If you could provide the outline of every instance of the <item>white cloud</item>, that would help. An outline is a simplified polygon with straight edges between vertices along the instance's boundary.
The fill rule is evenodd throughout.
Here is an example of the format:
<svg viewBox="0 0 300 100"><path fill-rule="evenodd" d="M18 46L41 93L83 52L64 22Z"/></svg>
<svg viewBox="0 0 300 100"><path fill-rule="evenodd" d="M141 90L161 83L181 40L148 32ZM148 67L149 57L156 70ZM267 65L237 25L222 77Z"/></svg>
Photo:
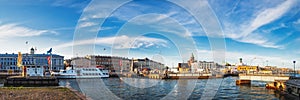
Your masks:
<svg viewBox="0 0 300 100"><path fill-rule="evenodd" d="M174 21L169 19L168 18L177 12L171 12L167 14L156 14L152 13L148 14L143 14L139 16L135 17L135 19L132 19L135 21L129 21L132 23L139 25L152 24L159 23L160 25L164 25L172 23L174 23Z"/></svg>
<svg viewBox="0 0 300 100"><path fill-rule="evenodd" d="M4 24L0 25L0 38L9 37L23 37L38 36L45 34L59 34L55 31L49 30L38 30L22 26L21 26L17 24Z"/></svg>
<svg viewBox="0 0 300 100"><path fill-rule="evenodd" d="M200 36L200 35L204 36L206 35L200 27L194 25L198 23L193 19L182 20L181 18L187 16L178 15L178 12L170 11L172 12L170 12L166 14L153 14L155 13L146 14L138 16L133 19L129 21L129 23L146 26L154 29L157 31L171 33L176 34L180 36L185 37L196 36L194 35ZM194 34L196 33L201 33L199 34ZM185 25L189 25L190 26L185 26Z"/></svg>
<svg viewBox="0 0 300 100"><path fill-rule="evenodd" d="M98 24L94 22L83 22L79 24L78 27L81 28L93 26Z"/></svg>
<svg viewBox="0 0 300 100"><path fill-rule="evenodd" d="M291 8L294 3L294 0L286 0L286 1L276 7L263 10L263 11L258 13L256 17L252 21L248 28L242 33L243 37L245 37L251 33L258 28L271 22L279 18L284 14Z"/></svg>
<svg viewBox="0 0 300 100"><path fill-rule="evenodd" d="M273 32L271 31L277 30L282 28L286 28L287 26L283 23L282 23L278 26L272 27L268 29L264 30L262 30L263 32L268 33Z"/></svg>
<svg viewBox="0 0 300 100"><path fill-rule="evenodd" d="M83 21L97 19L109 17L107 16L109 15L123 3L130 1L128 0L110 0L106 1L100 0L92 0L88 6L83 10L83 16L78 20Z"/></svg>
<svg viewBox="0 0 300 100"><path fill-rule="evenodd" d="M256 33L251 33L253 34L250 34L246 37L243 38L239 40L241 42L254 44L264 47L271 48L275 48L282 49L283 47L279 45L276 45L275 43L268 41L268 39L264 37L263 37L260 35Z"/></svg>
<svg viewBox="0 0 300 100"><path fill-rule="evenodd" d="M300 24L300 19L296 20L298 21L292 22L295 24Z"/></svg>
<svg viewBox="0 0 300 100"><path fill-rule="evenodd" d="M147 8L140 5L131 5L131 6L120 9L131 13L126 14L120 13L114 13L113 17L117 17L120 20L128 20L128 16L133 15L141 15L144 17L140 17L135 21L131 21L131 23L142 25L147 25L160 31L169 32L173 32L177 34L183 34L183 36L196 36L194 35L206 36L200 25L198 26L197 22L193 18L188 16L184 14L175 7L171 7L168 11L170 12L164 15L162 14L157 14L154 16L150 14L143 15L145 12L142 10ZM256 44L256 45L268 48L282 48L282 46L276 45L276 41L270 39L262 34L252 33L260 27L268 24L282 17L294 4L294 0L288 0L274 7L268 8L261 7L261 10L257 11L254 11L253 15L248 18L251 21L245 21L244 23L240 23L239 26L233 25L225 25L225 37L230 38L237 41L247 43ZM105 2L98 1L94 3L85 9L85 15L81 17L80 21L87 21L93 19L105 18L107 15L111 14L114 9L106 4L112 4L113 6L117 6L124 1L113 2L115 1ZM82 22L82 24L78 27L86 27L96 25L96 24ZM240 6L238 1L231 10L231 12L235 10L237 6ZM178 25L173 24L180 24L181 26L185 26L186 29L182 30L183 29L178 29ZM193 3L195 4L190 6L204 6L197 3ZM209 34L215 34L218 32L212 33L215 31L211 30L214 31ZM168 17L172 16L173 20ZM210 25L214 27L216 25ZM271 30L265 30L268 31L273 31ZM138 10L135 8L140 8Z"/></svg>
<svg viewBox="0 0 300 100"><path fill-rule="evenodd" d="M146 48L154 46L157 46L166 47L168 42L162 39L153 38L147 37L129 37L125 35L121 35L123 36L107 37L102 37L94 39L90 39L86 40L77 41L66 43L54 47L52 47L57 49L64 48L73 46L84 45L93 44L100 45L111 46L116 49L122 49L135 48L139 48L143 47Z"/></svg>
<svg viewBox="0 0 300 100"><path fill-rule="evenodd" d="M82 1L78 2L78 1L64 0L54 0L52 4L52 6L60 6L74 8L82 8L86 6L89 2L90 1Z"/></svg>
<svg viewBox="0 0 300 100"><path fill-rule="evenodd" d="M288 11L291 9L294 3L294 0L286 0L286 1L274 7L270 8L263 9L253 14L255 14L254 17L249 17L250 21L246 21L238 26L234 25L230 23L224 23L225 31L224 30L226 37L227 37L240 42L249 43L268 48L273 48L282 49L283 47L284 46L276 45L277 40L276 42L273 38L266 37L265 34L262 34L254 33L257 29L274 21L280 18ZM268 33L279 28L286 27L284 24L281 24L280 26L265 30L262 32L268 32Z"/></svg>

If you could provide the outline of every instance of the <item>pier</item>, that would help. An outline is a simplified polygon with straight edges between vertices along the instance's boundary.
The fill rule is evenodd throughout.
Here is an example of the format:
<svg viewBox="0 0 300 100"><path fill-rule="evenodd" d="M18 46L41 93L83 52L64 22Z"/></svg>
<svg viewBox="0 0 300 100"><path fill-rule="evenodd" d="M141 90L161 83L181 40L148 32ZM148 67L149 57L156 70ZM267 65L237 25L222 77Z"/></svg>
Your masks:
<svg viewBox="0 0 300 100"><path fill-rule="evenodd" d="M214 75L214 76L211 74L200 74L196 73L198 74L186 73L183 73L179 74L168 74L167 76L160 74L150 74L149 73L148 78L157 79L201 79L216 78L221 78L224 76L222 75Z"/></svg>
<svg viewBox="0 0 300 100"><path fill-rule="evenodd" d="M5 73L1 72L0 75L0 79L4 79L11 76L18 76L22 74L20 73Z"/></svg>
<svg viewBox="0 0 300 100"><path fill-rule="evenodd" d="M290 76L282 75L277 75L261 74L239 74L239 80L236 81L236 84L250 84L252 80L258 81L273 82L277 81L281 80L279 81L284 81L289 80Z"/></svg>
<svg viewBox="0 0 300 100"><path fill-rule="evenodd" d="M11 76L13 77L9 77L5 80L4 85L5 86L27 86L25 87L30 86L28 87L33 86L58 86L59 84L59 82L57 78L53 77L42 77L38 76L34 77L27 77L15 76Z"/></svg>

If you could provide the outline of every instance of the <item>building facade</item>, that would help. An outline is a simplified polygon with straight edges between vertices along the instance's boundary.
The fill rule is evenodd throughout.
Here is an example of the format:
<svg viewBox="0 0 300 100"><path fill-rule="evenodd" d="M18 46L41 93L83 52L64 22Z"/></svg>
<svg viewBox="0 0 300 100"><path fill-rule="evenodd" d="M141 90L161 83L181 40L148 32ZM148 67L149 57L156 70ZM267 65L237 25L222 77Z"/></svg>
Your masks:
<svg viewBox="0 0 300 100"><path fill-rule="evenodd" d="M132 66L133 64L133 68L131 70L135 72L137 71L141 71L145 69L150 70L163 70L164 68L164 64L161 63L147 58L143 58L145 59L132 59L133 63Z"/></svg>
<svg viewBox="0 0 300 100"><path fill-rule="evenodd" d="M77 68L84 68L95 67L97 66L91 66L91 60L89 58L83 57L74 57L76 58L72 58L71 61L71 65L72 65Z"/></svg>
<svg viewBox="0 0 300 100"><path fill-rule="evenodd" d="M212 61L198 61L200 62L196 62L192 63L191 70L193 72L204 72L202 71L209 73L213 70L216 71L220 69L225 68L223 66L219 64Z"/></svg>
<svg viewBox="0 0 300 100"><path fill-rule="evenodd" d="M44 54L34 54L34 51L31 50L31 52L29 55L28 53L22 54L22 65L28 67L28 68L33 67L40 68L44 67L45 71L49 71L49 69L52 69L54 71L58 71L62 69L64 69L64 56L56 55L57 54L52 54L52 59L51 64L52 62L52 68L50 68L47 57L51 56L50 55ZM17 66L17 62L18 54L13 54L15 53L10 54L6 53L7 54L0 54L0 71L2 72L6 72L10 70L14 71L15 72L21 72L21 68Z"/></svg>
<svg viewBox="0 0 300 100"><path fill-rule="evenodd" d="M258 66L249 66L245 65L243 66L239 65L237 68L238 71L240 72L247 73L251 73L258 72Z"/></svg>
<svg viewBox="0 0 300 100"><path fill-rule="evenodd" d="M191 68L188 63L178 63L178 69L180 73L189 73L191 69Z"/></svg>
<svg viewBox="0 0 300 100"><path fill-rule="evenodd" d="M130 71L130 65L131 60L127 58L114 56L107 56L93 55L89 55L85 57L91 60L91 66L94 66L106 69L114 72L115 71L121 71L125 72Z"/></svg>
<svg viewBox="0 0 300 100"><path fill-rule="evenodd" d="M91 60L91 66L95 66L99 68L99 67L102 68L109 70L113 72L133 72L142 71L142 70L147 68L148 69L163 69L165 65L159 62L154 61L147 58L141 59L135 59L133 58L131 59L123 57L111 56L105 56L93 55L89 55L85 57Z"/></svg>

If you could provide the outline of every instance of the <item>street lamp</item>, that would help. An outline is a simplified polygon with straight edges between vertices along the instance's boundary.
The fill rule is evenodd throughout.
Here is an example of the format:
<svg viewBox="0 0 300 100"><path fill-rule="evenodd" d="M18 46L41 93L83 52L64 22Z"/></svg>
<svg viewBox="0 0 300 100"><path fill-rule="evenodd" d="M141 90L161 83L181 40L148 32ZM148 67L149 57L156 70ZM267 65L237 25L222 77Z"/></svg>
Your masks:
<svg viewBox="0 0 300 100"><path fill-rule="evenodd" d="M294 78L296 76L295 69L295 65L296 61L293 61L294 65Z"/></svg>

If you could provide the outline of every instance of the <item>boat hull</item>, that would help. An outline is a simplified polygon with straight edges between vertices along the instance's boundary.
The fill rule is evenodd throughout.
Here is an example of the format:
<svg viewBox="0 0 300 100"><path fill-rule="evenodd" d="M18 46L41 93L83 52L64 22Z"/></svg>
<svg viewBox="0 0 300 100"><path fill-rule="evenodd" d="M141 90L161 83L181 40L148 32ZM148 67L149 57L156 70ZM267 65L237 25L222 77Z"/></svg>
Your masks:
<svg viewBox="0 0 300 100"><path fill-rule="evenodd" d="M97 68L80 68L70 69L70 68L66 70L61 70L59 73L55 72L57 73L52 73L52 75L59 79L69 79L84 78L108 78L109 76L108 71L106 70L102 70L101 68L101 70Z"/></svg>

